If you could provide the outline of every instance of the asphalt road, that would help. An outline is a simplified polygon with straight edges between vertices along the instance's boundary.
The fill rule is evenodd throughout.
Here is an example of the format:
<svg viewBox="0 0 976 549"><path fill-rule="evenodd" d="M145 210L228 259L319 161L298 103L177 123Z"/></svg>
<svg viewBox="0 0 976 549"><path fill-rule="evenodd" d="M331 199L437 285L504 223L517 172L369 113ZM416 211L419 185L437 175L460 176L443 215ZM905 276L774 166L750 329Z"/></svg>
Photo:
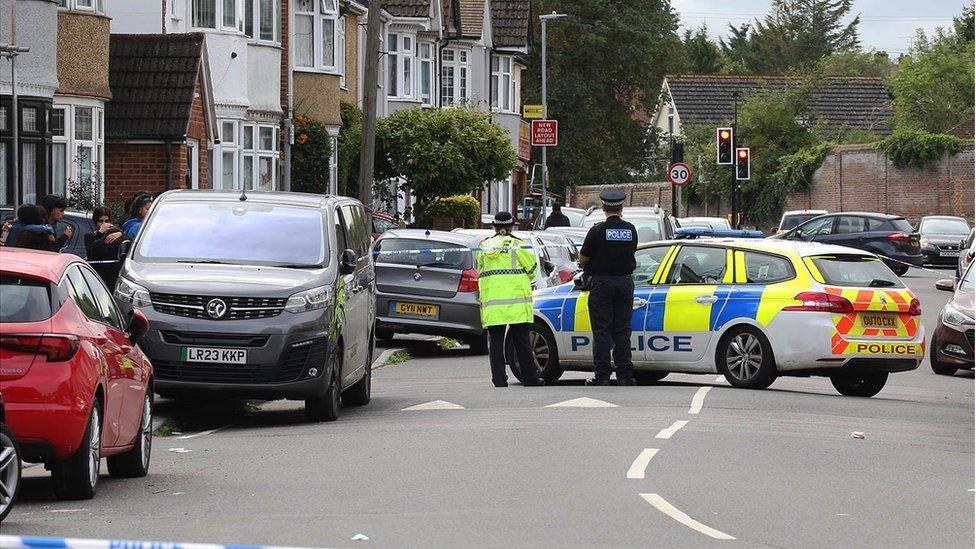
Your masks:
<svg viewBox="0 0 976 549"><path fill-rule="evenodd" d="M18 506L1 528L7 534L312 546L435 547L702 546L726 544L779 547L974 547L974 384L972 371L948 377L933 375L927 361L916 371L893 375L877 398L839 397L825 378L779 379L766 391L735 390L712 376L671 375L655 387L583 387L584 374L569 373L554 387L494 389L490 384L486 358L424 342L402 342L416 358L375 371L373 403L362 409L346 409L336 424L307 424L300 403L274 402L255 407L212 403L180 411L170 401L160 401L160 411L178 418L186 432L155 440L151 475L142 480L104 479L94 501L56 502L42 467L30 467ZM935 274L918 272L905 279L921 299L928 334L949 294L934 289Z"/></svg>

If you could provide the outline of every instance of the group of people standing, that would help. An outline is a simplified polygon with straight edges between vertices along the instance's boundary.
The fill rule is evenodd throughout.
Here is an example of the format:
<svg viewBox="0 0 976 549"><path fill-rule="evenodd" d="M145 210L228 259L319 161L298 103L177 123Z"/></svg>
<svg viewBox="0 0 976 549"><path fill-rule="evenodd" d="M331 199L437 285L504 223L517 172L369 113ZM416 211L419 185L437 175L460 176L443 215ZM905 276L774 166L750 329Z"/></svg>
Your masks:
<svg viewBox="0 0 976 549"><path fill-rule="evenodd" d="M621 218L626 194L618 189L606 189L600 195L606 221L598 223L589 230L580 251L580 260L589 293L588 304L593 336L593 356L595 375L586 385L608 386L615 366L617 385L634 385L631 345L631 322L634 287L632 275L636 267L637 232L635 226ZM482 323L489 333L489 356L493 385L497 387L508 387L504 343L506 329L514 344L515 356L524 387L544 385L531 346L528 327L533 322L532 281L539 266L530 244L512 235L515 221L510 212L500 212L494 216L493 224L496 234L482 241L476 256ZM557 219L558 225L547 222L546 227L562 225L563 219Z"/></svg>

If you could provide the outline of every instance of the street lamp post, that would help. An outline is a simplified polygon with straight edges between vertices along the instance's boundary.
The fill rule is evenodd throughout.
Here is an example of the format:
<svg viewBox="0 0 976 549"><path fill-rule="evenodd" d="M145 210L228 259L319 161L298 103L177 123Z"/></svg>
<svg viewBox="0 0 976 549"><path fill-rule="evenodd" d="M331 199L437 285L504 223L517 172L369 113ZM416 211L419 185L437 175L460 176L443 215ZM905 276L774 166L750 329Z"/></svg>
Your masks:
<svg viewBox="0 0 976 549"><path fill-rule="evenodd" d="M737 103L740 97L740 92L736 90L732 92L734 113L732 129L732 149L733 153L732 174L732 219L731 226L736 229L740 228L739 219L739 214L740 206L739 202L740 194L740 184L736 177L735 171L736 167L734 155L736 150L738 138L737 121L737 116L738 112Z"/></svg>
<svg viewBox="0 0 976 549"><path fill-rule="evenodd" d="M540 16L541 30L541 56L542 60L541 77L542 106L543 114L543 119L548 119L547 98L547 21L565 17L568 15L554 12ZM545 222L547 211L547 207L546 203L547 197L548 176L547 161L547 147L542 147L542 202L541 219Z"/></svg>
<svg viewBox="0 0 976 549"><path fill-rule="evenodd" d="M30 48L17 46L13 44L0 44L0 57L10 59L11 67L11 89L12 111L11 121L12 125L12 150L10 156L11 157L13 198L12 202L15 212L19 205L20 185L19 148L19 104L17 90L16 63L14 58L21 53L29 52Z"/></svg>

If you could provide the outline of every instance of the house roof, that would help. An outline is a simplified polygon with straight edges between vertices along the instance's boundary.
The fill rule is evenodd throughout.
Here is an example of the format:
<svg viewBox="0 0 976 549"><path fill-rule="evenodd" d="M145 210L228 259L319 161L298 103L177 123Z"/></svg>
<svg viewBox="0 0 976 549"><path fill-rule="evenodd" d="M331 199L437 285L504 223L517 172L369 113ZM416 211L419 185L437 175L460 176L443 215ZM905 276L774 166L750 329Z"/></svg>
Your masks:
<svg viewBox="0 0 976 549"><path fill-rule="evenodd" d="M491 0L492 39L495 47L527 47L529 39L530 9L530 0Z"/></svg>
<svg viewBox="0 0 976 549"><path fill-rule="evenodd" d="M395 17L427 18L430 14L430 4L431 0L384 0L382 8Z"/></svg>
<svg viewBox="0 0 976 549"><path fill-rule="evenodd" d="M106 132L109 137L156 139L181 138L186 135L195 90L202 60L204 37L202 33L179 34L110 35L109 83L114 97L106 106Z"/></svg>
<svg viewBox="0 0 976 549"><path fill-rule="evenodd" d="M831 77L824 80L822 85L813 91L810 106L810 113L815 122L823 123L828 131L851 129L862 129L882 136L891 134L891 128L888 121L893 114L889 91L881 78L867 77ZM732 91L738 90L743 97L762 90L776 91L786 89L789 84L798 80L780 75L704 75L693 74L666 76L666 83L682 126L696 125L715 126L726 122L732 118L733 104Z"/></svg>
<svg viewBox="0 0 976 549"><path fill-rule="evenodd" d="M481 37L483 32L485 7L485 0L458 0L460 16L460 25L461 35L465 37Z"/></svg>

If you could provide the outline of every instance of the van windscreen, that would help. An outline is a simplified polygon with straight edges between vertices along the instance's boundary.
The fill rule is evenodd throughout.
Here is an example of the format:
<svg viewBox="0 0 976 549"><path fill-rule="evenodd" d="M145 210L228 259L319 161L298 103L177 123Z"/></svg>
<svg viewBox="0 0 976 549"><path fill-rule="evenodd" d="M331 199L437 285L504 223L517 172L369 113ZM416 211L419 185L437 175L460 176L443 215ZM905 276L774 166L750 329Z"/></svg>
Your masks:
<svg viewBox="0 0 976 549"><path fill-rule="evenodd" d="M314 208L247 202L169 202L156 205L147 225L143 227L134 256L137 260L152 262L197 262L299 267L311 267L322 266L328 253L328 243L325 237L323 212Z"/></svg>

